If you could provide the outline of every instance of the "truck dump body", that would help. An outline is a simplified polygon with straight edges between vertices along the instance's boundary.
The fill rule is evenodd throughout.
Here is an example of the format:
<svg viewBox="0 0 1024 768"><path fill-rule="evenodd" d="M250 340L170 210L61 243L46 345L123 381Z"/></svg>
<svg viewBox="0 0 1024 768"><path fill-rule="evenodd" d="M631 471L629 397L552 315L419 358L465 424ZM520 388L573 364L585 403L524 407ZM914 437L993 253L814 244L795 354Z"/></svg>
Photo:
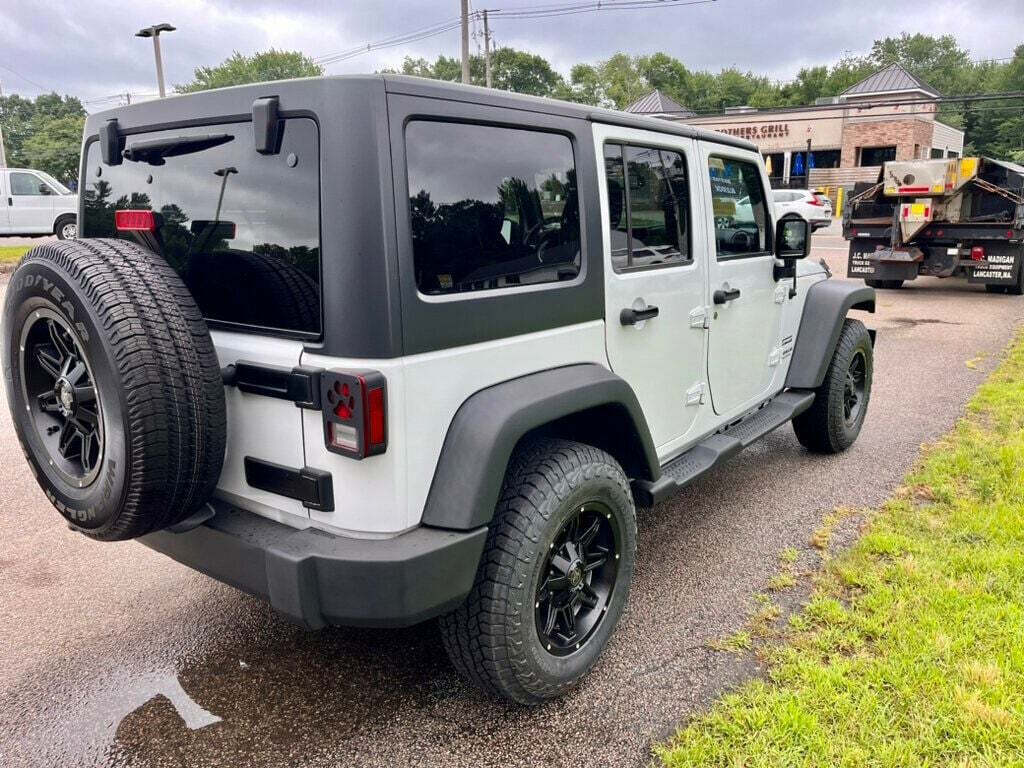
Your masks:
<svg viewBox="0 0 1024 768"><path fill-rule="evenodd" d="M1022 283L1024 228L1024 166L988 158L967 157L946 159L886 162L875 184L858 184L848 200L843 217L843 236L850 241L848 276L897 285L922 275L939 277L964 276L974 283L1015 288Z"/></svg>

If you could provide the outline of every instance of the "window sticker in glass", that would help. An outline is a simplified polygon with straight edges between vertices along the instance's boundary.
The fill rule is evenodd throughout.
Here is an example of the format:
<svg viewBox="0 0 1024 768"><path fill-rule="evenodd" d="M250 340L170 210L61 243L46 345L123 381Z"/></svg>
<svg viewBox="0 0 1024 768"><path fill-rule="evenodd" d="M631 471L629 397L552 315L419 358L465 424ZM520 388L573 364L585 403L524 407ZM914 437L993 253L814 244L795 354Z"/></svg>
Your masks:
<svg viewBox="0 0 1024 768"><path fill-rule="evenodd" d="M433 121L412 121L406 129L406 137L410 217L416 284L423 294L438 295L557 282L575 278L580 272L580 218L572 144L567 137L555 134L491 126Z"/></svg>
<svg viewBox="0 0 1024 768"><path fill-rule="evenodd" d="M712 157L708 160L717 253L719 258L726 258L763 253L769 248L768 226L769 222L768 210L758 168L754 163L726 158Z"/></svg>

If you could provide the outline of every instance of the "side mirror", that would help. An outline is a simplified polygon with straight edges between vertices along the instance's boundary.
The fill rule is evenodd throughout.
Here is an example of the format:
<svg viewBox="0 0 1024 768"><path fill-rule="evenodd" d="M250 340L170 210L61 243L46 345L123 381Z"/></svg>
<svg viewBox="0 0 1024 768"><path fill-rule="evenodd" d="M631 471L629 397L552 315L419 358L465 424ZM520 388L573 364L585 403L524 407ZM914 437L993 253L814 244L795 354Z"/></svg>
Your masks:
<svg viewBox="0 0 1024 768"><path fill-rule="evenodd" d="M782 260L792 260L805 258L810 253L810 229L807 221L795 213L790 213L781 217L776 224L774 247L775 257Z"/></svg>

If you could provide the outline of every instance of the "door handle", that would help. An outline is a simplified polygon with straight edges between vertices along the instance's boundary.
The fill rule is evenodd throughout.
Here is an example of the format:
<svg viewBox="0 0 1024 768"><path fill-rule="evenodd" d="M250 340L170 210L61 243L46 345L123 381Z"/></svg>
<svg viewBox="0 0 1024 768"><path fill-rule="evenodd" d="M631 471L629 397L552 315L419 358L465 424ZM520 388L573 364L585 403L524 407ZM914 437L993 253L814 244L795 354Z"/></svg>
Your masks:
<svg viewBox="0 0 1024 768"><path fill-rule="evenodd" d="M649 305L642 309L638 310L630 308L621 310L620 315L620 323L623 325L634 325L639 322L651 319L659 315L659 307Z"/></svg>
<svg viewBox="0 0 1024 768"><path fill-rule="evenodd" d="M715 305L720 305L736 299L740 297L741 293L740 289L736 288L726 290L720 289L713 292L713 301Z"/></svg>

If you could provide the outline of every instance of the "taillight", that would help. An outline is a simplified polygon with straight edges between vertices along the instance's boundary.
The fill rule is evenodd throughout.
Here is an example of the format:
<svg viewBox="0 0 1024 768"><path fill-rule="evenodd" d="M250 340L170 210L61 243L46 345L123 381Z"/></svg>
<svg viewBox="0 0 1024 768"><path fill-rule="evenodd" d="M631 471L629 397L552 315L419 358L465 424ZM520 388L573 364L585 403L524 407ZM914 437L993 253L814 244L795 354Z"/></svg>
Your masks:
<svg viewBox="0 0 1024 768"><path fill-rule="evenodd" d="M382 453L386 450L387 439L386 396L386 381L383 375L376 371L341 372L335 371L325 371L321 376L321 399L324 418L325 442L328 450L358 459Z"/></svg>
<svg viewBox="0 0 1024 768"><path fill-rule="evenodd" d="M157 228L157 223L156 214L150 210L117 210L115 213L115 227L117 231L128 231L155 232Z"/></svg>
<svg viewBox="0 0 1024 768"><path fill-rule="evenodd" d="M977 261L981 261L985 259L985 252L983 246L972 246L970 253L970 259Z"/></svg>
<svg viewBox="0 0 1024 768"><path fill-rule="evenodd" d="M807 200L807 203L814 206L823 207L823 203L819 197L815 195L812 195L811 199Z"/></svg>

